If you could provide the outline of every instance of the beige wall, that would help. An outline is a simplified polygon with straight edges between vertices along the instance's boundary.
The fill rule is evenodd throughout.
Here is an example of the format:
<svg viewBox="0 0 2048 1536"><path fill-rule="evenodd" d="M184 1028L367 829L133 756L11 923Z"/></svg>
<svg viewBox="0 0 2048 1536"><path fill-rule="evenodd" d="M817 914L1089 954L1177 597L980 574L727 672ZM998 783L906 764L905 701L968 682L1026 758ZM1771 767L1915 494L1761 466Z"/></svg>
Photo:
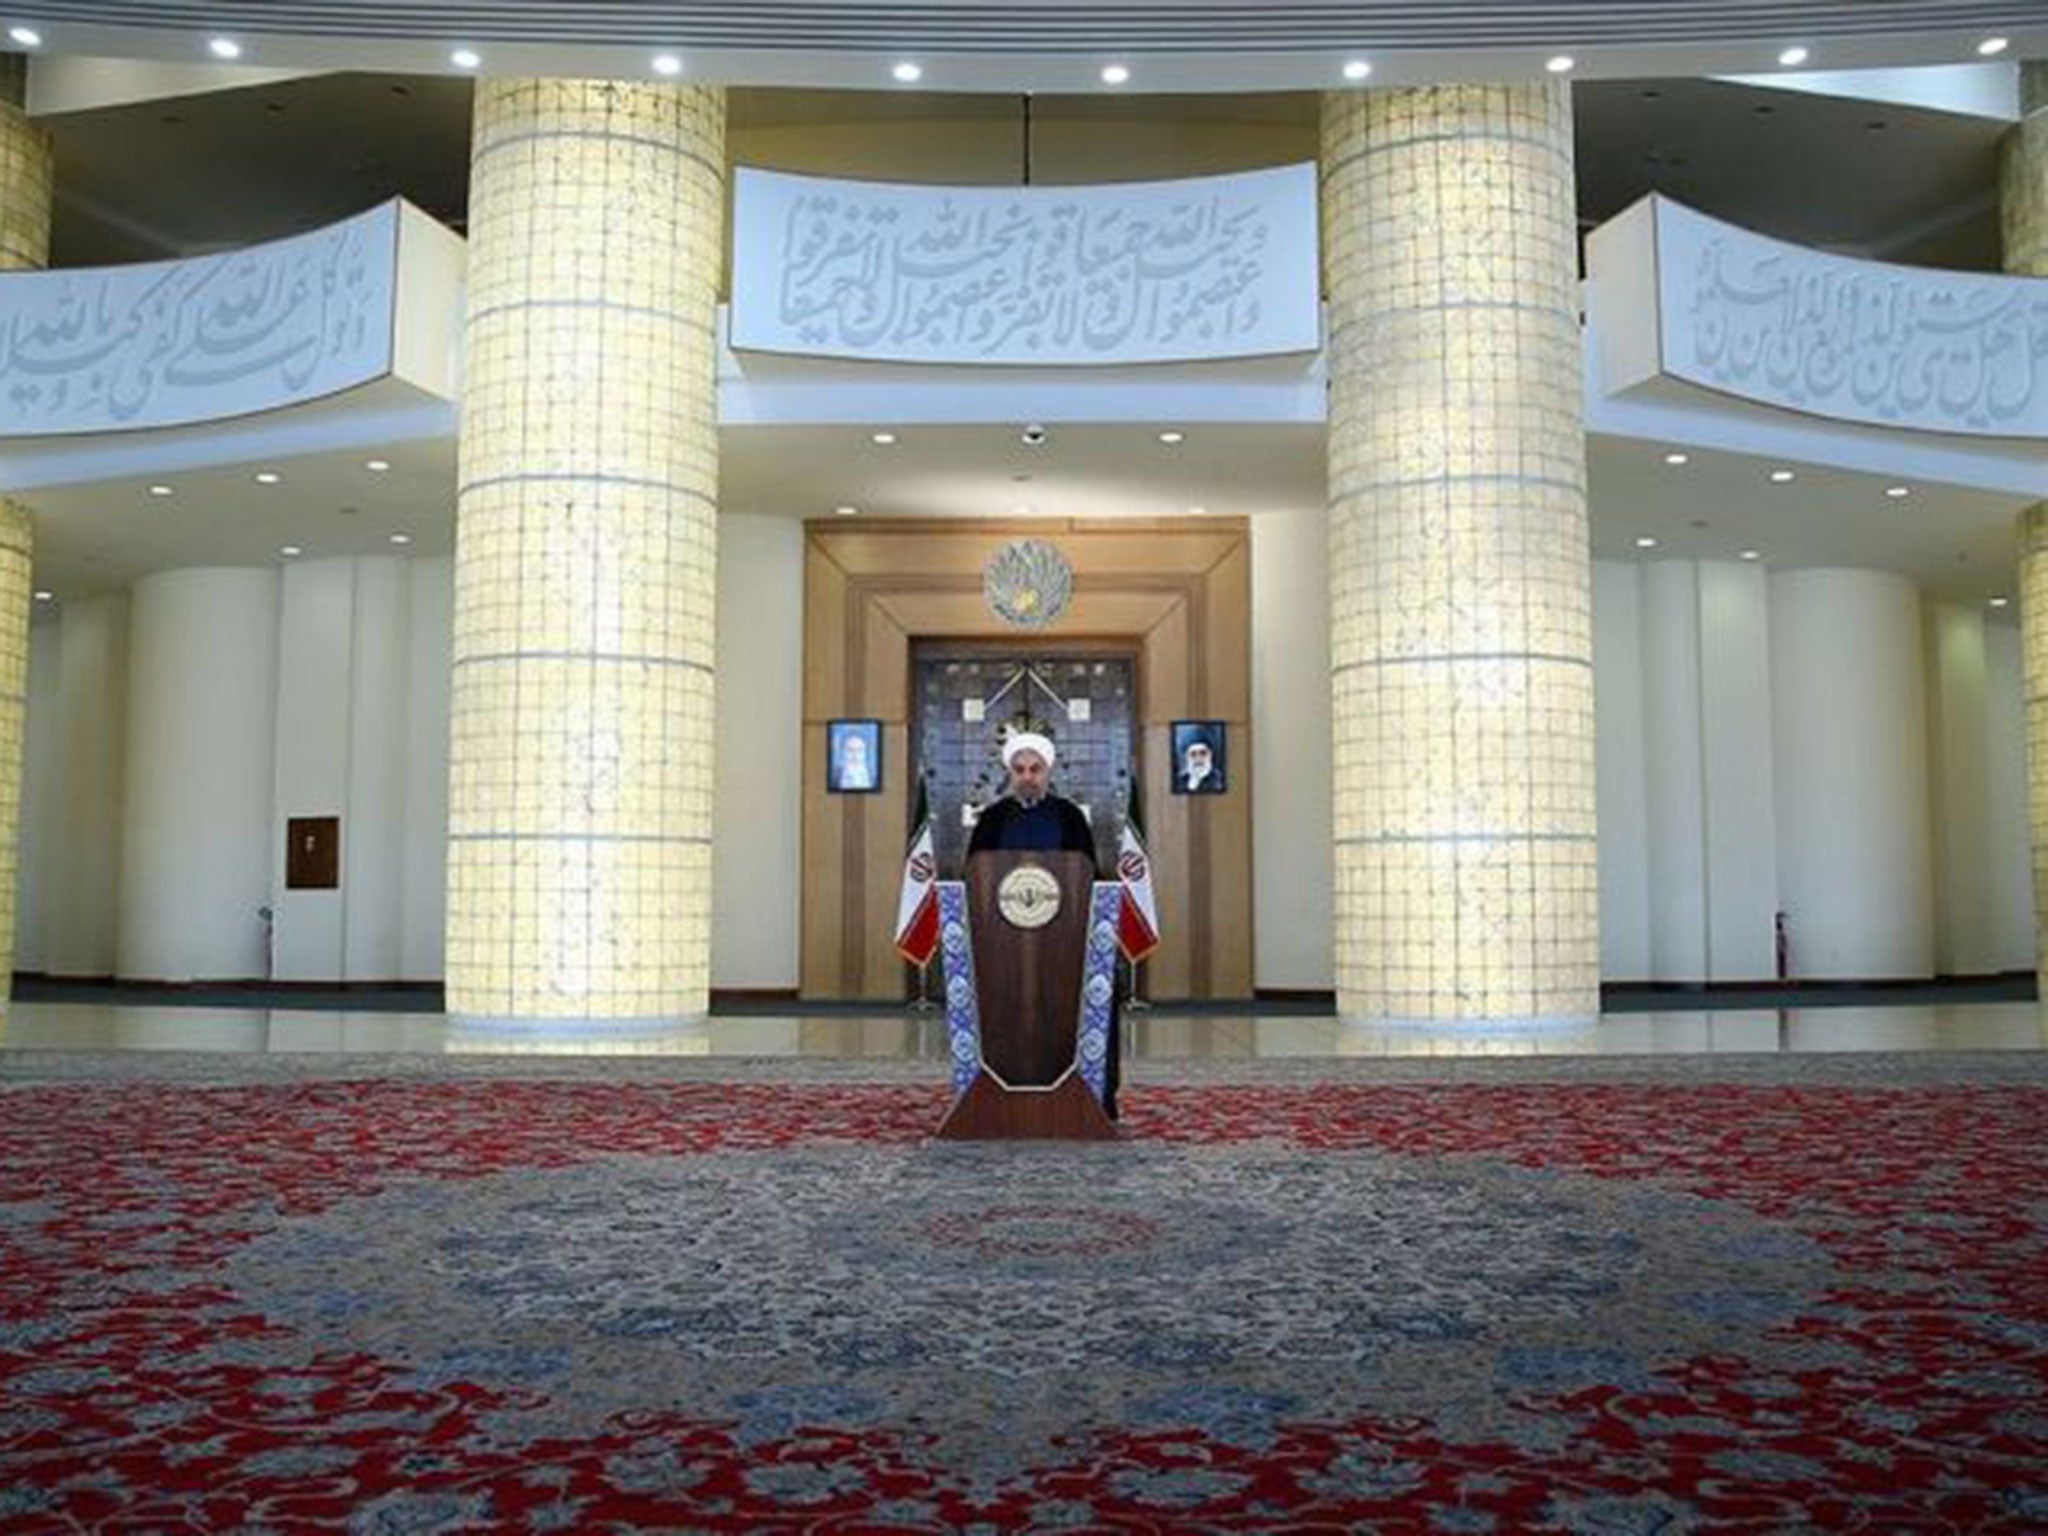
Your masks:
<svg viewBox="0 0 2048 1536"><path fill-rule="evenodd" d="M896 97L900 112L889 113L890 100L870 93L810 94L799 108L786 92L733 92L727 144L734 164L805 173L896 181L1014 184L1022 180L1026 141L1022 97ZM1314 160L1317 152L1317 129L1312 100L1275 96L1181 98L1183 109L1174 111L1171 98L1133 98L1119 103L1070 98L1035 100L1029 117L1031 182L1055 185L1177 178Z"/></svg>
<svg viewBox="0 0 2048 1536"><path fill-rule="evenodd" d="M713 988L788 990L797 986L803 586L803 525L797 519L720 514L718 547L712 950Z"/></svg>
<svg viewBox="0 0 2048 1536"><path fill-rule="evenodd" d="M16 968L59 975L104 976L114 972L116 895L118 890L127 660L127 594L117 593L69 604L31 626L17 915Z"/></svg>
<svg viewBox="0 0 2048 1536"><path fill-rule="evenodd" d="M1327 991L1332 985L1332 766L1326 511L1320 508L1305 512L1262 514L1252 518L1252 709L1254 730L1253 823L1255 982L1258 989Z"/></svg>

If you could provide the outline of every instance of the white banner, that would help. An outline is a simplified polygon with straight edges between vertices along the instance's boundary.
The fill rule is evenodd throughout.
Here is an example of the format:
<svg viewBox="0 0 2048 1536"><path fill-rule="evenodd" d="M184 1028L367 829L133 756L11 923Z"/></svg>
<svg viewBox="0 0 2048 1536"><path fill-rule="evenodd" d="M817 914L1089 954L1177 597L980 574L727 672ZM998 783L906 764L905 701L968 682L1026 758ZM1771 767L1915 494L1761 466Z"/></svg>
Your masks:
<svg viewBox="0 0 2048 1536"><path fill-rule="evenodd" d="M164 262L0 275L0 438L173 426L242 415L323 397L385 375L392 367L399 205L394 201L322 230L237 251Z"/></svg>
<svg viewBox="0 0 2048 1536"><path fill-rule="evenodd" d="M1086 187L938 187L814 178L741 168L735 186L731 344L735 349L898 362L988 364L1109 364L1220 359L1316 350L1320 343L1315 166L1305 164L1237 175Z"/></svg>
<svg viewBox="0 0 2048 1536"><path fill-rule="evenodd" d="M1663 367L1673 377L1755 401L1849 421L1952 433L2021 437L2048 436L2048 280L1911 267L1843 257L1762 237L1658 198L1655 205L1657 276Z"/></svg>

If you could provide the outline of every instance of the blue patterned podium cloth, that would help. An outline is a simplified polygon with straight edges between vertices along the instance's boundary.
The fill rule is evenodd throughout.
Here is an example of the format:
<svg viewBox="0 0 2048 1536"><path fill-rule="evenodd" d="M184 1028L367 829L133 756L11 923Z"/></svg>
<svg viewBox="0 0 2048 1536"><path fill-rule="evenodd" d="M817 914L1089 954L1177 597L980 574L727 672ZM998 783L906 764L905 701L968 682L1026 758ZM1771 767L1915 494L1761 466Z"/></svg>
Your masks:
<svg viewBox="0 0 2048 1536"><path fill-rule="evenodd" d="M1117 926L1123 889L1115 882L1096 882L1092 888L1081 992L1076 1054L1081 1076L1098 1101L1103 1097L1110 1039L1117 951ZM956 1096L965 1092L977 1076L982 1060L977 990L964 882L942 881L937 884L943 986L953 1089Z"/></svg>

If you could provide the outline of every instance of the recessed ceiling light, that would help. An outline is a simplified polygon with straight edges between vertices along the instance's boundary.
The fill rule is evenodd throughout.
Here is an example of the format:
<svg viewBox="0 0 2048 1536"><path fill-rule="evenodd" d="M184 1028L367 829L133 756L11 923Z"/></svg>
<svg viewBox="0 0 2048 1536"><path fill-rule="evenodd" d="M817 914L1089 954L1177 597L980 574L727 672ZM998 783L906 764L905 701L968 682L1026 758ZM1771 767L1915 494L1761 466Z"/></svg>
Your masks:
<svg viewBox="0 0 2048 1536"><path fill-rule="evenodd" d="M1569 72L1575 68L1575 60L1571 55L1562 54L1551 57L1546 63L1545 67L1548 72L1555 74L1561 74Z"/></svg>
<svg viewBox="0 0 2048 1536"><path fill-rule="evenodd" d="M1105 84L1118 85L1126 83L1130 78L1130 71L1127 66L1120 64L1112 64L1101 68L1100 77Z"/></svg>
<svg viewBox="0 0 2048 1536"><path fill-rule="evenodd" d="M1810 57L1810 50L1803 46L1795 45L1785 48L1778 56L1778 64L1783 67L1795 67L1806 63Z"/></svg>
<svg viewBox="0 0 2048 1536"><path fill-rule="evenodd" d="M1745 561L1755 561L1760 559L1760 552L1753 549L1747 549L1740 552L1740 558Z"/></svg>
<svg viewBox="0 0 2048 1536"><path fill-rule="evenodd" d="M174 489L171 485L162 483L153 483L148 488L148 493L155 497L168 497L174 495Z"/></svg>
<svg viewBox="0 0 2048 1536"><path fill-rule="evenodd" d="M451 65L462 70L474 70L480 67L482 60L480 54L472 48L460 47L451 51L449 56Z"/></svg>
<svg viewBox="0 0 2048 1536"><path fill-rule="evenodd" d="M1885 495L1892 499L1903 499L1909 497L1912 493L1910 487L1905 485L1891 485L1886 490Z"/></svg>
<svg viewBox="0 0 2048 1536"><path fill-rule="evenodd" d="M850 504L844 504L834 507L835 514L839 516L851 516L856 515L859 509L855 506Z"/></svg>
<svg viewBox="0 0 2048 1536"><path fill-rule="evenodd" d="M871 433L871 439L876 445L887 446L896 444L898 440L897 434L891 431L884 430Z"/></svg>
<svg viewBox="0 0 2048 1536"><path fill-rule="evenodd" d="M1796 479L1796 472L1790 469L1782 468L1770 471L1769 478L1772 482L1780 484L1789 483Z"/></svg>
<svg viewBox="0 0 2048 1536"><path fill-rule="evenodd" d="M651 62L654 73L667 77L672 77L682 73L683 61L679 56L669 53L655 55Z"/></svg>
<svg viewBox="0 0 2048 1536"><path fill-rule="evenodd" d="M33 28L25 26L16 26L9 29L8 37L18 45L27 48L39 47L42 42L41 34Z"/></svg>
<svg viewBox="0 0 2048 1536"><path fill-rule="evenodd" d="M922 77L922 67L914 61L898 61L892 68L891 73L893 78L900 83L908 84L917 83Z"/></svg>
<svg viewBox="0 0 2048 1536"><path fill-rule="evenodd" d="M217 36L209 40L208 47L214 57L224 60L234 60L240 58L243 50L240 44L232 38Z"/></svg>
<svg viewBox="0 0 2048 1536"><path fill-rule="evenodd" d="M40 602L48 602L53 600L54 596L53 592L43 589L39 589L34 592L34 600Z"/></svg>
<svg viewBox="0 0 2048 1536"><path fill-rule="evenodd" d="M1372 66L1368 61L1361 59L1353 59L1344 64L1342 74L1345 79L1354 81L1363 80L1370 75Z"/></svg>
<svg viewBox="0 0 2048 1536"><path fill-rule="evenodd" d="M411 535L397 531L389 536L389 542L394 545L401 546L408 545L412 542Z"/></svg>
<svg viewBox="0 0 2048 1536"><path fill-rule="evenodd" d="M1177 445L1183 442L1185 435L1182 431L1170 429L1162 431L1158 435L1159 441L1168 445Z"/></svg>
<svg viewBox="0 0 2048 1536"><path fill-rule="evenodd" d="M1689 463L1689 455L1679 451L1674 451L1664 455L1664 462L1668 465L1676 467Z"/></svg>
<svg viewBox="0 0 2048 1536"><path fill-rule="evenodd" d="M2009 39L2002 36L1992 36L1986 38L1977 45L1977 52L1984 57L1992 57L2004 52L2009 45Z"/></svg>
<svg viewBox="0 0 2048 1536"><path fill-rule="evenodd" d="M301 547L296 545L284 545L279 552L283 558L295 558L303 553Z"/></svg>
<svg viewBox="0 0 2048 1536"><path fill-rule="evenodd" d="M277 472L269 471L256 472L254 478L257 483L268 486L280 483L282 477Z"/></svg>
<svg viewBox="0 0 2048 1536"><path fill-rule="evenodd" d="M1659 542L1656 538L1648 536L1639 536L1634 541L1637 548L1644 549L1655 548Z"/></svg>
<svg viewBox="0 0 2048 1536"><path fill-rule="evenodd" d="M2003 608L2008 605L2009 599L2004 596L1996 596L1989 599L1989 606L1995 608Z"/></svg>
<svg viewBox="0 0 2048 1536"><path fill-rule="evenodd" d="M365 461L365 468L371 472L380 473L388 471L391 467L389 461L379 458L375 458Z"/></svg>

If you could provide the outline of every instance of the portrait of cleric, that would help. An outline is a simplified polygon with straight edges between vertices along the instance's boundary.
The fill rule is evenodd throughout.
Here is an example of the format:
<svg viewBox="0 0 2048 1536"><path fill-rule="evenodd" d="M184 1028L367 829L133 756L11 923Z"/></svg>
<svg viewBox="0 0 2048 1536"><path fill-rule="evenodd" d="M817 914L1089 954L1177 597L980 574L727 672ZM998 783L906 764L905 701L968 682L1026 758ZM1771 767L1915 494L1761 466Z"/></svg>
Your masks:
<svg viewBox="0 0 2048 1536"><path fill-rule="evenodd" d="M832 793L873 793L881 788L880 761L881 752L880 721L872 719L842 719L829 722L827 748L827 790Z"/></svg>
<svg viewBox="0 0 2048 1536"><path fill-rule="evenodd" d="M1171 747L1173 760L1172 791L1181 794L1221 794L1227 791L1226 726L1223 721L1176 721L1171 727Z"/></svg>

